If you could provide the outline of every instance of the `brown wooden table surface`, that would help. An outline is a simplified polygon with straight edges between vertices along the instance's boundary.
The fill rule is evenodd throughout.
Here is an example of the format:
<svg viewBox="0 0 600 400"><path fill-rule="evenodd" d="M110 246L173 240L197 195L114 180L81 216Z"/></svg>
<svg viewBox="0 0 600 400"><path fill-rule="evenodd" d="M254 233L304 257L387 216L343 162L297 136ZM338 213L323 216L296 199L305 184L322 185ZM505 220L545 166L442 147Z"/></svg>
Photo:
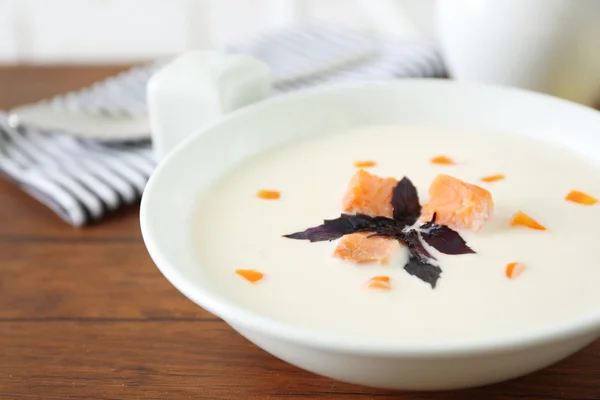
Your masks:
<svg viewBox="0 0 600 400"><path fill-rule="evenodd" d="M444 393L396 393L340 383L305 372L276 359L248 342L217 318L188 301L163 278L148 256L140 235L137 207L131 207L97 225L74 230L43 206L23 193L11 183L0 179L0 398L15 399L293 399L326 396L339 399L377 398L466 400L529 399L600 399L600 340L557 365L526 377L501 384L477 389ZM0 110L76 88L114 73L123 67L0 67Z"/></svg>

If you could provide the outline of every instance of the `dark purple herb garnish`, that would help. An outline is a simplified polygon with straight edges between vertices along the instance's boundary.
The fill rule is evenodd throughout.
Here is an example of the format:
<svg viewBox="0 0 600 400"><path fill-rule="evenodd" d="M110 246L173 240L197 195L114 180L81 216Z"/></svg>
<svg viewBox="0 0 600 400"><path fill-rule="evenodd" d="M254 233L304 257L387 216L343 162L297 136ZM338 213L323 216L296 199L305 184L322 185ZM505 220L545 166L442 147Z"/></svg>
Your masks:
<svg viewBox="0 0 600 400"><path fill-rule="evenodd" d="M435 288L438 280L442 272L441 268L438 266L433 264L431 260L425 257L420 254L411 252L407 264L403 267L409 274L417 277L425 282L429 283L433 289Z"/></svg>
<svg viewBox="0 0 600 400"><path fill-rule="evenodd" d="M405 177L400 180L394 189L392 198L393 218L397 221L404 223L404 225L411 226L417 221L421 214L421 206L416 188L408 178Z"/></svg>
<svg viewBox="0 0 600 400"><path fill-rule="evenodd" d="M341 214L340 218L329 220L324 220L323 224L313 228L310 228L305 231L283 236L292 239L309 240L310 242L329 241L337 239L345 235L353 233L366 231L377 232L385 231L398 224L395 220L385 217L372 217L362 214Z"/></svg>
<svg viewBox="0 0 600 400"><path fill-rule="evenodd" d="M404 241L407 245L411 253L423 255L427 258L433 260L437 260L434 256L430 254L428 250L424 247L422 239L420 236L418 230L412 229L407 232L406 237Z"/></svg>
<svg viewBox="0 0 600 400"><path fill-rule="evenodd" d="M459 233L444 225L437 224L435 223L436 213L434 213L432 219L428 222L420 227L419 231L424 241L442 253L452 255L475 253L466 243Z"/></svg>
<svg viewBox="0 0 600 400"><path fill-rule="evenodd" d="M434 289L442 272L441 268L436 264L436 259L426 248L423 241L442 253L454 255L475 253L462 238L459 233L444 225L435 223L436 219L435 213L430 221L418 227L414 226L421 214L421 207L416 189L410 180L405 177L394 187L392 199L393 218L379 216L373 217L362 214L341 214L339 218L324 221L322 225L284 236L292 239L309 240L310 242L329 241L341 238L342 236L358 232L373 232L369 237L379 236L395 239L407 245L410 254L407 264L403 267L408 273L430 284Z"/></svg>

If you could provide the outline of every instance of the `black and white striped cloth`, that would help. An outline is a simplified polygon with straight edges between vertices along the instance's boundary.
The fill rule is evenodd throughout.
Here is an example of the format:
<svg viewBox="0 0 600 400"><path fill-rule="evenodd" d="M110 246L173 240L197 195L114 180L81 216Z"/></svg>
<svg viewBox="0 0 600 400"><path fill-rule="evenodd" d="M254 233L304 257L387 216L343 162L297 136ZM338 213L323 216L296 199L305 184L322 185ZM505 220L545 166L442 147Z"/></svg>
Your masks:
<svg viewBox="0 0 600 400"><path fill-rule="evenodd" d="M12 124L8 115L0 112L0 170L27 192L52 209L65 221L75 226L81 226L99 220L108 213L139 200L145 185L155 166L150 141L128 142L109 142L78 138L68 134ZM266 62L273 69L275 94L319 85L356 80L380 80L411 77L445 77L445 71L440 57L435 47L421 43L377 39L319 25L312 24L262 36L228 47L226 51L250 54ZM152 72L161 65L162 61L141 68L137 68L86 89L47 100L54 107L107 116L134 116L145 114L145 84Z"/></svg>

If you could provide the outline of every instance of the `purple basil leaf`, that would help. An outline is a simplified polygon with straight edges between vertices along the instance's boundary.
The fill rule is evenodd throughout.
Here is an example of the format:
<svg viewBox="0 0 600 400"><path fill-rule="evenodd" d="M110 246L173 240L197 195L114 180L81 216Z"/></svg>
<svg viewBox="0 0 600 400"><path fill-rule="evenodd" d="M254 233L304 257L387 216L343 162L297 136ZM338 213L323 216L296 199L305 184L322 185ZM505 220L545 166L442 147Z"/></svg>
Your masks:
<svg viewBox="0 0 600 400"><path fill-rule="evenodd" d="M428 250L424 246L418 232L414 230L410 230L406 232L397 228L384 228L379 231L368 236L369 238L374 237L385 237L395 239L408 246L411 253L420 255L431 260L437 260L434 256L430 254Z"/></svg>
<svg viewBox="0 0 600 400"><path fill-rule="evenodd" d="M407 244L412 253L416 252L421 255L432 260L436 260L436 258L432 255L429 252L424 246L418 232L414 230L410 230L405 236L406 236L404 240Z"/></svg>
<svg viewBox="0 0 600 400"><path fill-rule="evenodd" d="M420 216L421 212L421 206L419 202L418 194L416 188L408 178L404 177L398 183L394 189L392 198L393 216L394 219L401 222L405 225L412 226Z"/></svg>
<svg viewBox="0 0 600 400"><path fill-rule="evenodd" d="M421 226L419 230L423 239L430 245L442 253L447 254L454 255L476 253L466 243L459 233L444 225L439 225L434 223L435 218L435 214L431 221Z"/></svg>
<svg viewBox="0 0 600 400"><path fill-rule="evenodd" d="M380 230L386 229L386 227L392 227L397 225L396 221L385 217L372 217L362 214L351 215L349 214L342 214L339 218L331 220L325 220L322 225L308 229L304 231L283 236L291 239L308 240L312 242L325 241L329 241L337 239L345 235L357 232L366 231L378 232Z"/></svg>
<svg viewBox="0 0 600 400"><path fill-rule="evenodd" d="M411 252L409 259L407 263L404 268L409 274L415 276L425 282L430 284L433 290L434 289L440 276L442 272L441 268L431 263L425 258Z"/></svg>
<svg viewBox="0 0 600 400"><path fill-rule="evenodd" d="M431 224L435 224L436 222L437 216L437 212L434 211L434 212L431 219L428 223L427 223L423 225Z"/></svg>

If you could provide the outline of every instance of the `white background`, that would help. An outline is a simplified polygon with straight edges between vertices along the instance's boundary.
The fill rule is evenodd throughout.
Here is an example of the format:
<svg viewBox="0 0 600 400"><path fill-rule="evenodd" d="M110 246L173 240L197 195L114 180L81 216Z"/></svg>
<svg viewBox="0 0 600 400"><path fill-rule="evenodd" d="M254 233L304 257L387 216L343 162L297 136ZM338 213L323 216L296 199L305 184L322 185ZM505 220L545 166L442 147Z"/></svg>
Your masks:
<svg viewBox="0 0 600 400"><path fill-rule="evenodd" d="M388 35L410 37L430 35L426 25L414 25L415 15L421 18L430 11L432 0L0 0L0 64L30 63L116 63L143 60L177 53L190 48L218 47L257 32L288 25L299 21L316 19Z"/></svg>

